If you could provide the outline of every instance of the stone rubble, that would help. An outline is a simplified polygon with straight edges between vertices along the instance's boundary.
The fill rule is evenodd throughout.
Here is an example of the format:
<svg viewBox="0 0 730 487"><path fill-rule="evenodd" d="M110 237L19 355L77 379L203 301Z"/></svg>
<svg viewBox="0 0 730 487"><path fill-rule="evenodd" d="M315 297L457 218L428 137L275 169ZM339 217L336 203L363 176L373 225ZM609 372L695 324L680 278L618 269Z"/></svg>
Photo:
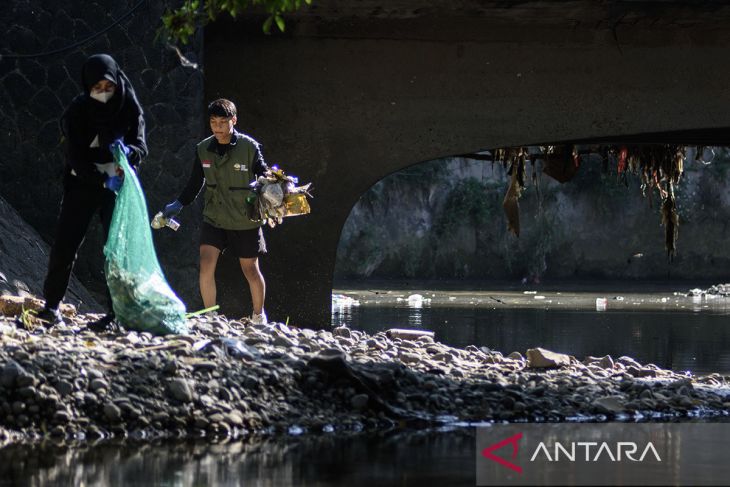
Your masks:
<svg viewBox="0 0 730 487"><path fill-rule="evenodd" d="M13 317L0 317L0 440L70 438L237 437L241 435L333 431L353 431L462 422L509 421L632 420L728 415L730 400L727 378L717 374L695 377L664 370L652 364L641 364L629 357L588 357L582 360L538 348L505 356L500 352L472 345L459 349L440 343L427 333L413 339L389 338L388 332L368 333L343 327L318 331L279 324L257 325L219 315L192 318L190 335L159 337L133 331L116 334L96 334L86 330L86 323L100 315L79 315L45 333L40 328L32 332L17 326Z"/></svg>
<svg viewBox="0 0 730 487"><path fill-rule="evenodd" d="M724 297L730 297L730 283L726 284L720 284L714 285L706 289L702 289L696 288L692 289L687 292L687 296L693 297L691 296L699 297L709 295L709 296Z"/></svg>

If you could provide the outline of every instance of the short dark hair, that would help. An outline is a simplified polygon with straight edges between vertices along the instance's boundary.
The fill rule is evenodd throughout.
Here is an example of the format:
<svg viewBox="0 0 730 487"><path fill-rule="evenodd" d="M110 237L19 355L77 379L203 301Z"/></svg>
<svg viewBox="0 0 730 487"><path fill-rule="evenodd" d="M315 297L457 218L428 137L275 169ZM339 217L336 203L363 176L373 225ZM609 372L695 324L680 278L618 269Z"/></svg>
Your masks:
<svg viewBox="0 0 730 487"><path fill-rule="evenodd" d="M213 101L208 105L208 116L210 117L214 116L230 118L237 115L237 110L235 104L231 101L227 99L221 98Z"/></svg>

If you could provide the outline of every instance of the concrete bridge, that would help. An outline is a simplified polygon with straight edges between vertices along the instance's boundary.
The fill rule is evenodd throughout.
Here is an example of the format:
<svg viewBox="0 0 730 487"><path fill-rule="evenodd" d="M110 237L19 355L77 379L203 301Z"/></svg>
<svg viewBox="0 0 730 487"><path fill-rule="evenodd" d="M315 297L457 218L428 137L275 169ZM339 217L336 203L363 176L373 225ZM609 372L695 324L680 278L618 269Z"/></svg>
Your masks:
<svg viewBox="0 0 730 487"><path fill-rule="evenodd" d="M271 256L262 264L269 284L267 307L278 320L290 316L293 323L318 327L329 326L333 271L340 231L353 205L368 188L388 174L423 161L490 148L570 140L633 136L633 141L730 144L726 128L730 125L730 6L721 1L518 1L435 0L428 2L397 0L392 2L315 0L315 6L287 19L287 34L261 35L261 15L213 23L205 31L205 97L231 96L239 105L239 127L262 141L268 162L278 164L316 187L311 216L292 218L268 233ZM220 266L219 274L227 283L221 297L223 306L244 292L237 266ZM639 134L660 133L648 138Z"/></svg>

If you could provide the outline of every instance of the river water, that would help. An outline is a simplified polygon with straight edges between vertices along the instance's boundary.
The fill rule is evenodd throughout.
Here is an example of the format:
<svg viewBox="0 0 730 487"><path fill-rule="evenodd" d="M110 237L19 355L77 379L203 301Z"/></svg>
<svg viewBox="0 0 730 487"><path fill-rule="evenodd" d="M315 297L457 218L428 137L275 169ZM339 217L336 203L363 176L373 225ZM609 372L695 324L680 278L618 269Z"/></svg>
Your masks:
<svg viewBox="0 0 730 487"><path fill-rule="evenodd" d="M508 353L538 346L577 356L628 355L640 361L692 373L730 372L730 299L684 296L687 286L645 285L578 285L551 287L472 286L472 291L457 290L458 283L429 288L410 283L397 289L348 285L334 291L333 324L374 332L391 328L422 328L434 331L438 340L456 346L475 344ZM103 441L97 443L10 445L0 449L0 485L54 485L97 486L116 485L317 486L475 486L475 429L464 426L424 431L394 431L368 435L341 433L249 440L213 444L190 441L165 442Z"/></svg>
<svg viewBox="0 0 730 487"><path fill-rule="evenodd" d="M410 283L410 289L358 288L354 285L336 290L333 301L333 325L345 325L372 333L390 328L419 328L434 331L436 340L458 347L474 344L509 354L514 351L524 354L528 348L541 347L575 356L580 360L589 355L596 356L611 355L614 359L624 355L676 371L690 371L694 374L730 373L730 298L711 296L687 296L688 285L679 285L633 283L577 284L531 288L498 286L472 291L458 290L459 283L448 283L430 289Z"/></svg>
<svg viewBox="0 0 730 487"><path fill-rule="evenodd" d="M63 445L49 443L32 446L12 445L0 450L0 486L27 486L235 486L290 487L299 486L450 486L475 485L475 429L455 428L450 430L393 432L374 435L348 435L336 434L211 444L196 442L169 442L147 443L105 441L93 444Z"/></svg>

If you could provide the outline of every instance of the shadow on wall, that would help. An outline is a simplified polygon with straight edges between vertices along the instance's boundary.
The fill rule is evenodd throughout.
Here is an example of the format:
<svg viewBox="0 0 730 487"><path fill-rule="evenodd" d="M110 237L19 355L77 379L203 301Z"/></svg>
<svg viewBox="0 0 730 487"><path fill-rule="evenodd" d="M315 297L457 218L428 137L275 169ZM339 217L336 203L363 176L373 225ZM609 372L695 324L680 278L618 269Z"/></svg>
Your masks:
<svg viewBox="0 0 730 487"><path fill-rule="evenodd" d="M24 221L20 216L5 200L0 197L0 294L9 294L17 296L32 296L41 297L50 249L37 232ZM72 275L65 302L79 306L82 312L101 311L100 306L89 293L87 289Z"/></svg>

